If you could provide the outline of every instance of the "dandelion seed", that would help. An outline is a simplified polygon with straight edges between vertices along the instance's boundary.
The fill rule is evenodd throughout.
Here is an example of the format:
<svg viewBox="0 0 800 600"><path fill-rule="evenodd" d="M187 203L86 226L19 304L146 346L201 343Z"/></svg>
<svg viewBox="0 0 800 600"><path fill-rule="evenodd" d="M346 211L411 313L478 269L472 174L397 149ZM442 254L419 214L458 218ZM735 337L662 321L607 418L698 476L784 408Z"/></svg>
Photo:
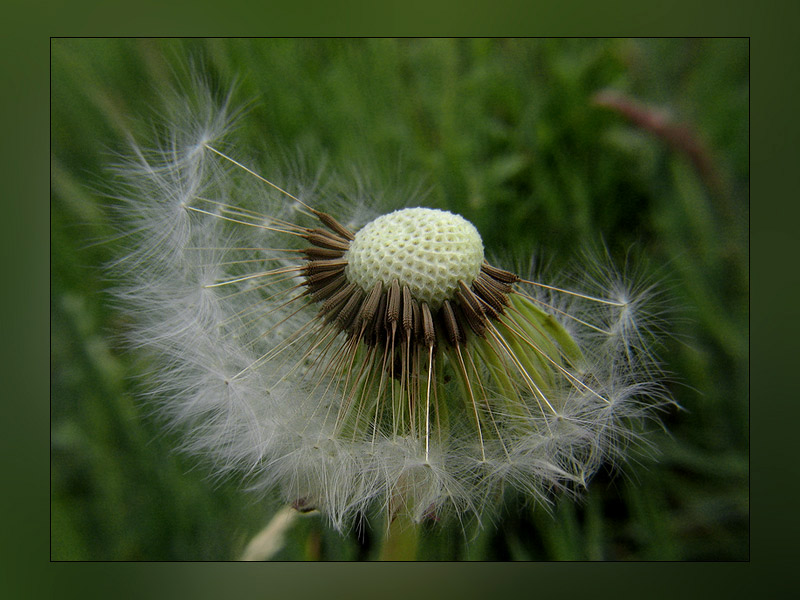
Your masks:
<svg viewBox="0 0 800 600"><path fill-rule="evenodd" d="M524 277L487 262L479 231L464 218L446 211L420 207L389 211L358 228L322 207L325 199L291 193L218 146L228 127L220 116L207 111L209 122L172 136L168 151L140 152L123 170L129 181L128 195L121 203L130 253L115 267L126 280L120 296L139 318L131 340L154 350L159 357L153 392L172 424L187 430L186 450L213 456L221 472L242 471L259 490L279 489L289 504L323 511L335 526L345 528L358 513L376 505L418 521L451 510L480 516L509 487L546 503L552 490L571 491L585 484L602 463L619 459L626 443L640 439L631 424L667 399L657 380L641 306L643 298L618 282L600 281L619 293L606 298L589 290L572 290Z"/></svg>

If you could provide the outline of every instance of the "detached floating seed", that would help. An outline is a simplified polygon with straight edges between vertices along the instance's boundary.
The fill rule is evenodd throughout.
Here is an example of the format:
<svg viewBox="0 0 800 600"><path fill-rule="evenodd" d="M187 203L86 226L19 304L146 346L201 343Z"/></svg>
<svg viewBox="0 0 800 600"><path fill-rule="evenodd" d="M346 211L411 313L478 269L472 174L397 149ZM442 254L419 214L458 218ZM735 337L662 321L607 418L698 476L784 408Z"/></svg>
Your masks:
<svg viewBox="0 0 800 600"><path fill-rule="evenodd" d="M463 218L447 211L423 208L402 209L379 217L354 234L326 213L314 212L326 229L308 229L303 237L313 245L304 250L307 261L304 273L308 294L320 305L320 316L341 329L350 338L355 338L369 345L382 344L386 345L413 344L420 348L435 348L440 339L455 347L467 343L466 329L483 338L490 320L498 318L509 304L508 295L518 278L515 274L493 267L485 261L482 241L475 227Z"/></svg>

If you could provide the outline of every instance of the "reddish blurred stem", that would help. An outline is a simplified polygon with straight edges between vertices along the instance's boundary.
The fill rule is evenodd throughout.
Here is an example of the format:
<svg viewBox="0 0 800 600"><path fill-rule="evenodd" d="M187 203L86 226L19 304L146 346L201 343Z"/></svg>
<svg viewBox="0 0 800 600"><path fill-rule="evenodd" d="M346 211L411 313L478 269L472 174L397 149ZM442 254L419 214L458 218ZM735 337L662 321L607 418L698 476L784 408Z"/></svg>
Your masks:
<svg viewBox="0 0 800 600"><path fill-rule="evenodd" d="M715 165L709 150L700 138L688 125L675 122L665 110L645 105L630 97L616 91L603 91L596 94L592 100L595 105L613 110L638 127L654 134L674 150L687 156L712 196L720 200L719 207L729 216L725 200L726 196L723 180Z"/></svg>

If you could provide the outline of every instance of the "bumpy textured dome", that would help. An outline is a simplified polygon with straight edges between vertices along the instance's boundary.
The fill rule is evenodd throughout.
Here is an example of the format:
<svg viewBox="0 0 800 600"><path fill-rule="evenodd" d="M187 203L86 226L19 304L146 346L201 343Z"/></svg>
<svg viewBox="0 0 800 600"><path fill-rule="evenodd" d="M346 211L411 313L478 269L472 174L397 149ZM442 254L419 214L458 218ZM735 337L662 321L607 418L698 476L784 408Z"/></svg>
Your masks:
<svg viewBox="0 0 800 600"><path fill-rule="evenodd" d="M348 265L345 272L348 280L357 283L365 292L369 292L379 280L387 287L396 277L401 286L408 285L413 296L420 302L427 302L432 310L439 308L445 299L453 299L460 279L469 286L479 274L484 255L482 240L476 228L464 218L446 211L422 208L410 208L396 211L373 220L357 232L346 255Z"/></svg>

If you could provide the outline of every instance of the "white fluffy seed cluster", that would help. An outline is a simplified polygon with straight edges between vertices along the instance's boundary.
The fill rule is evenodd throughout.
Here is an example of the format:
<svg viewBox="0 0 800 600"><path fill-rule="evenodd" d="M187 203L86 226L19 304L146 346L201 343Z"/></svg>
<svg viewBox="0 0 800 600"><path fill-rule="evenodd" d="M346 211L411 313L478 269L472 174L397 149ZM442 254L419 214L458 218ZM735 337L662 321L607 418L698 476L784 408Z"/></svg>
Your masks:
<svg viewBox="0 0 800 600"><path fill-rule="evenodd" d="M370 291L378 280L388 287L395 277L402 288L406 284L418 302L427 302L431 309L438 309L445 300L453 298L460 279L469 285L478 276L484 256L482 240L476 228L461 216L442 210L422 208L411 208L399 210L377 218L357 232L346 255L348 263L346 274L348 280L356 283L366 292Z"/></svg>
<svg viewBox="0 0 800 600"><path fill-rule="evenodd" d="M212 459L217 475L244 473L252 489L279 490L285 501L321 508L335 527L345 530L371 509L404 505L418 522L451 510L479 515L497 509L504 490L512 488L533 499L548 503L554 491L577 492L603 464L621 460L627 446L641 443L639 423L671 398L655 376L661 376L652 348L652 318L661 308L650 304L651 284L629 280L601 258L580 263L580 294L568 293L547 283L519 282L509 309L485 337L475 336L454 355L444 343L436 361L427 362L423 352L409 352L399 364L396 353L377 345L364 350L326 328L318 306L297 290L298 278L308 267L294 250L296 236L306 217L287 196L265 191L266 185L244 170L223 168L227 161L208 147L226 147L230 116L200 90L197 100L166 107L173 120L164 146L151 151L135 146L108 195L118 199L120 239L125 249L109 273L120 283L116 295L131 317L130 344L152 352L146 375L162 418L185 433L183 450ZM442 211L417 208L388 213L359 230L348 251L348 278L367 290L396 278L434 311L462 279L470 286L480 271L484 248L477 230L461 217ZM355 189L315 196L318 208L336 216L351 215L362 207L340 200L358 196L389 197L361 189L358 181ZM577 371L562 352L584 357Z"/></svg>

